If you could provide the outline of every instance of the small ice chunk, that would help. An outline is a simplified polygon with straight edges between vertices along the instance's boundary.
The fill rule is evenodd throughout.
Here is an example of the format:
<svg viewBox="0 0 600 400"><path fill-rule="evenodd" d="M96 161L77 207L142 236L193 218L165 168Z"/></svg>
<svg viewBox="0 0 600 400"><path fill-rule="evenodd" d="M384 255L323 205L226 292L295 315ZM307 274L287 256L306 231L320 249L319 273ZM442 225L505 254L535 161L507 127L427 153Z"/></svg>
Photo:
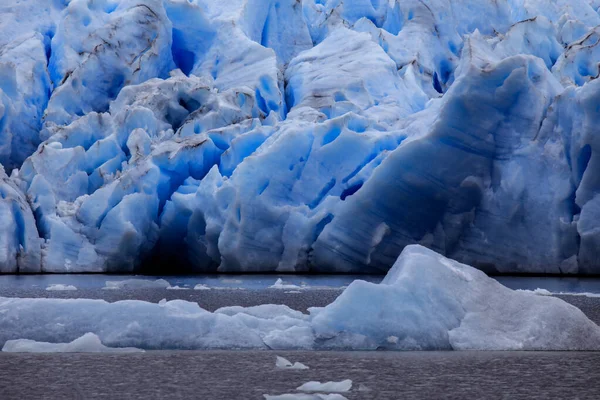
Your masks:
<svg viewBox="0 0 600 400"><path fill-rule="evenodd" d="M269 395L265 394L264 396L266 400L348 400L347 398L339 394L334 393L330 394L323 394L319 393L315 394L297 393L287 393L289 394L273 395Z"/></svg>
<svg viewBox="0 0 600 400"><path fill-rule="evenodd" d="M309 367L299 362L292 363L288 360L282 357L278 356L276 356L276 367L282 369L287 369L300 370L309 369Z"/></svg>
<svg viewBox="0 0 600 400"><path fill-rule="evenodd" d="M202 284L198 284L194 286L194 290L210 290L210 287L206 286L208 285Z"/></svg>
<svg viewBox="0 0 600 400"><path fill-rule="evenodd" d="M274 289L300 289L304 287L292 284L284 284L283 280L280 278L278 278L274 284L270 286L269 287L269 288Z"/></svg>
<svg viewBox="0 0 600 400"><path fill-rule="evenodd" d="M165 288L168 290L189 290L189 288L177 286L176 284L176 286L172 286Z"/></svg>
<svg viewBox="0 0 600 400"><path fill-rule="evenodd" d="M154 288L159 289L167 289L171 287L171 286L166 280L162 279L153 280L139 279L127 279L120 281L106 281L104 289L150 289Z"/></svg>
<svg viewBox="0 0 600 400"><path fill-rule="evenodd" d="M333 393L347 392L351 389L352 385L352 380L348 379L339 382L331 381L322 383L317 381L312 381L305 383L296 389L296 390L308 392L335 392Z"/></svg>
<svg viewBox="0 0 600 400"><path fill-rule="evenodd" d="M46 353L69 352L94 352L117 353L121 353L144 352L144 350L131 347L113 348L103 345L99 337L93 333L87 333L69 343L58 343L38 342L33 340L25 339L10 340L6 341L2 349L3 352L35 352Z"/></svg>
<svg viewBox="0 0 600 400"><path fill-rule="evenodd" d="M51 284L45 289L48 291L73 291L78 289L76 287L72 285L58 284Z"/></svg>

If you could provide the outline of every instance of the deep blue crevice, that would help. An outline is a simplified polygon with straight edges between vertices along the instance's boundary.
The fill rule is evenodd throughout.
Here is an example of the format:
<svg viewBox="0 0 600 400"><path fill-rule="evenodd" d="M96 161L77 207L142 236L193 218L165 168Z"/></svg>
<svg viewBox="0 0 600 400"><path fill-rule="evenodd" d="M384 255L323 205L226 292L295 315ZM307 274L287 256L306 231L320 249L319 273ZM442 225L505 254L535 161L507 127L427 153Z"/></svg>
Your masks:
<svg viewBox="0 0 600 400"><path fill-rule="evenodd" d="M179 100L179 105L185 109L190 113L194 112L195 111L200 108L201 104L196 100L192 98L185 98L181 97Z"/></svg>
<svg viewBox="0 0 600 400"><path fill-rule="evenodd" d="M23 212L15 201L13 204L13 213L16 226L17 230L17 235L19 243L25 251L27 250L25 236L25 224L23 216Z"/></svg>
<svg viewBox="0 0 600 400"><path fill-rule="evenodd" d="M449 80L452 72L452 68L448 60L444 59L440 62L439 66L441 83L446 84Z"/></svg>
<svg viewBox="0 0 600 400"><path fill-rule="evenodd" d="M334 141L341 133L341 128L336 126L333 126L324 136L322 142L322 146L324 146Z"/></svg>
<svg viewBox="0 0 600 400"><path fill-rule="evenodd" d="M333 219L333 215L329 212L327 215L316 224L312 242L314 243L322 232L324 230L325 226L329 224Z"/></svg>
<svg viewBox="0 0 600 400"><path fill-rule="evenodd" d="M54 30L53 29L49 29L44 35L43 37L43 41L44 45L46 58L47 62L47 65L49 65L51 56L52 56L52 51L51 42L55 34Z"/></svg>
<svg viewBox="0 0 600 400"><path fill-rule="evenodd" d="M117 73L112 77L112 81L111 81L107 91L107 96L111 99L112 99L116 98L119 93L124 85L125 83L125 77L123 74ZM108 110L108 104L105 109Z"/></svg>
<svg viewBox="0 0 600 400"><path fill-rule="evenodd" d="M269 113L265 100L258 89L256 89L255 93L256 101L257 99L257 104L260 110L266 115L270 114Z"/></svg>
<svg viewBox="0 0 600 400"><path fill-rule="evenodd" d="M175 64L184 74L189 75L193 69L195 62L195 54L187 49L183 47L184 39L184 35L180 30L173 28L172 33L172 48L171 48L173 60Z"/></svg>
<svg viewBox="0 0 600 400"><path fill-rule="evenodd" d="M590 144L586 144L581 150L578 157L577 162L577 182L580 182L586 169L587 169L591 156L592 152Z"/></svg>
<svg viewBox="0 0 600 400"><path fill-rule="evenodd" d="M347 188L341 193L340 198L343 202L347 197L351 196L357 192L363 186L363 182L359 182Z"/></svg>
<svg viewBox="0 0 600 400"><path fill-rule="evenodd" d="M441 94L443 94L443 90L439 80L438 77L437 72L434 72L433 77L433 86L436 91Z"/></svg>
<svg viewBox="0 0 600 400"><path fill-rule="evenodd" d="M321 190L318 194L316 198L309 204L308 205L310 209L313 209L319 205L323 199L335 185L336 183L336 179L332 178Z"/></svg>

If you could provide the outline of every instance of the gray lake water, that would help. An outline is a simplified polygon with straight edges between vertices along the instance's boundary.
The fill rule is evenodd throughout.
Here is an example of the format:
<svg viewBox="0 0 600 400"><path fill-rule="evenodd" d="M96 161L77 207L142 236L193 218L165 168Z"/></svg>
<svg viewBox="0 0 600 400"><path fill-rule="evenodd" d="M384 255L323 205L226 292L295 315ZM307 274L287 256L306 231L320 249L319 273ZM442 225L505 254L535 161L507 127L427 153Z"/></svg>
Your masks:
<svg viewBox="0 0 600 400"><path fill-rule="evenodd" d="M264 394L298 393L294 390L303 383L313 380L322 381L352 379L353 389L343 395L350 399L563 399L598 399L600 394L600 352L358 352L306 352L234 351L192 351L182 352L160 351L129 355L91 354L14 354L0 353L0 397L4 400L43 399L197 399L208 400L263 399ZM309 365L309 370L279 370L275 368L275 354Z"/></svg>

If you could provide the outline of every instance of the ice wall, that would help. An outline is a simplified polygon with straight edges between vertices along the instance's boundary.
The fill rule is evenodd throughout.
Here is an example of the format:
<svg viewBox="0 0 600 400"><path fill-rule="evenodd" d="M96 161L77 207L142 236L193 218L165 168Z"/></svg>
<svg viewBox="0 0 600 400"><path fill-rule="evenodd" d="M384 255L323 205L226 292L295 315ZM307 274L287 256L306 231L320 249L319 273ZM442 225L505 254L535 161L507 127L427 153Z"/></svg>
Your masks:
<svg viewBox="0 0 600 400"><path fill-rule="evenodd" d="M0 161L11 178L3 178L19 208L5 206L0 242L2 272L133 271L149 265L193 271L285 271L386 272L406 245L418 243L489 272L572 273L600 274L600 193L597 79L599 71L600 18L596 1L432 0L343 1L239 0L224 2L201 0L84 0L61 1L26 0L0 8Z"/></svg>

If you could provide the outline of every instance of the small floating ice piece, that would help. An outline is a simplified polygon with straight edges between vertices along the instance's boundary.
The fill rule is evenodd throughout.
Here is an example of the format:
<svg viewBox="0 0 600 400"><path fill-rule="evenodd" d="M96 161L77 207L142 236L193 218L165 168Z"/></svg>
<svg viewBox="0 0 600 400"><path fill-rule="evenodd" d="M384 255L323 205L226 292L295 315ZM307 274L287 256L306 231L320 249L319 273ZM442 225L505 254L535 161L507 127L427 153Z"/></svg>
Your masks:
<svg viewBox="0 0 600 400"><path fill-rule="evenodd" d="M72 285L58 284L51 284L45 289L48 291L73 291L78 289L76 287Z"/></svg>
<svg viewBox="0 0 600 400"><path fill-rule="evenodd" d="M287 393L289 394L273 395L269 395L265 394L264 396L266 400L348 400L347 398L341 395L336 393L328 394L324 394L316 393L318 394L295 393Z"/></svg>
<svg viewBox="0 0 600 400"><path fill-rule="evenodd" d="M296 389L296 390L308 392L332 392L336 393L347 392L351 389L352 385L352 380L348 379L339 382L331 381L322 383L317 381L312 381L305 383Z"/></svg>
<svg viewBox="0 0 600 400"><path fill-rule="evenodd" d="M25 339L10 340L6 341L2 349L3 352L31 352L48 353L71 352L93 352L116 353L121 353L144 352L144 350L131 347L113 348L103 345L99 337L93 333L87 333L69 343L58 343L38 342L33 340Z"/></svg>
<svg viewBox="0 0 600 400"><path fill-rule="evenodd" d="M198 284L194 286L194 290L210 290L210 287L206 286L208 285L202 284Z"/></svg>
<svg viewBox="0 0 600 400"><path fill-rule="evenodd" d="M175 286L171 286L166 288L166 289L171 290L189 290L189 288L177 286L177 285Z"/></svg>
<svg viewBox="0 0 600 400"><path fill-rule="evenodd" d="M120 281L106 281L104 289L150 289L154 288L159 289L167 289L172 286L166 280L162 279L153 280L139 279L127 279Z"/></svg>
<svg viewBox="0 0 600 400"><path fill-rule="evenodd" d="M278 356L276 356L276 367L282 369L287 369L300 370L309 369L309 367L299 362L292 363L288 360L282 357Z"/></svg>
<svg viewBox="0 0 600 400"><path fill-rule="evenodd" d="M278 278L274 284L270 286L269 287L269 288L274 289L300 289L304 287L292 284L284 284L283 280L280 278Z"/></svg>

